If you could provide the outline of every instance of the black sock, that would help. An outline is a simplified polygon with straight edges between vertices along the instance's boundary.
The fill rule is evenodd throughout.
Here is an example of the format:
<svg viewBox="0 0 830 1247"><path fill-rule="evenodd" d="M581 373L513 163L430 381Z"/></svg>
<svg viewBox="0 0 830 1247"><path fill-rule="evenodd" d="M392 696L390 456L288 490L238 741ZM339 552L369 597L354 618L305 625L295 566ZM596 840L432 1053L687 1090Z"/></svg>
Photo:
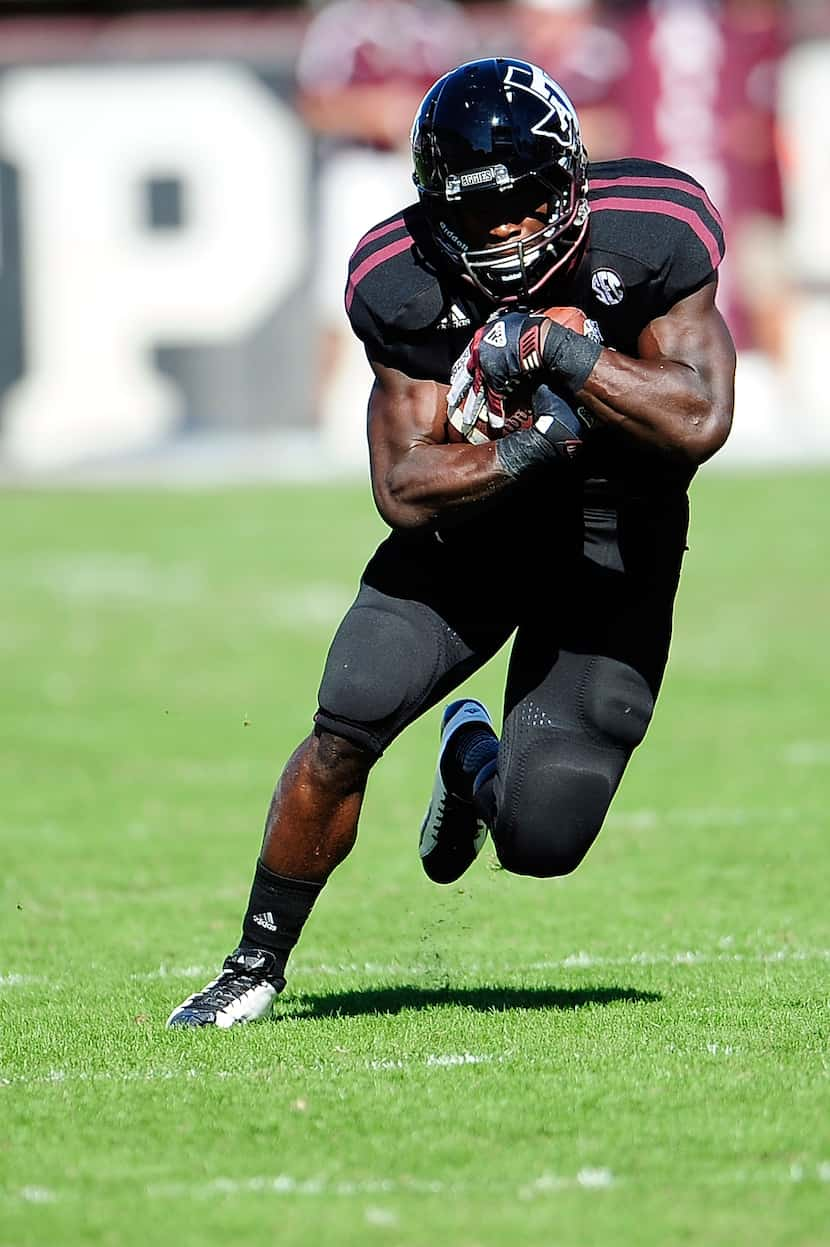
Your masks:
<svg viewBox="0 0 830 1247"><path fill-rule="evenodd" d="M288 956L298 939L323 884L283 877L273 872L258 860L247 909L244 919L240 947L264 949L272 953L276 960L275 972L283 976Z"/></svg>
<svg viewBox="0 0 830 1247"><path fill-rule="evenodd" d="M490 762L486 763L476 775L473 786L473 801L479 816L492 831L495 825L496 813L495 782L497 763L495 756Z"/></svg>
<svg viewBox="0 0 830 1247"><path fill-rule="evenodd" d="M493 731L485 726L472 725L461 731L456 746L456 757L460 774L453 788L456 795L466 800L472 799L475 780L482 768L496 760L500 741Z"/></svg>

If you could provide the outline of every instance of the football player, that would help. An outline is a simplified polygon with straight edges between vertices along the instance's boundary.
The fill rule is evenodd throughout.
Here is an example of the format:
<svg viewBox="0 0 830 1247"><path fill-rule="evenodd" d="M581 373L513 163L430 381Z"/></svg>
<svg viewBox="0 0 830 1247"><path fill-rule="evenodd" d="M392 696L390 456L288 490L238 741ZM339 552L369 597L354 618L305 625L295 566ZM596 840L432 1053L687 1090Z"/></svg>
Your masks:
<svg viewBox="0 0 830 1247"><path fill-rule="evenodd" d="M350 264L345 309L376 373L367 422L376 507L392 531L366 566L358 594L335 634L322 678L313 730L291 756L274 793L239 944L216 979L173 1011L169 1025L225 1027L265 1016L284 985L286 961L325 882L353 846L368 773L392 740L423 712L442 700L513 638L499 735L481 702L454 700L444 710L434 788L419 839L423 868L432 880L451 883L471 864L489 833L502 866L520 874L547 878L572 872L596 838L632 752L646 733L663 675L688 521L687 487L695 471L728 437L733 400L734 348L714 299L724 244L719 216L699 182L680 170L632 158L589 164L574 107L558 84L532 63L492 57L462 65L435 83L421 104L411 136L418 202L379 224L360 239ZM527 414L517 421L504 418L517 406ZM586 316L600 332L581 332Z"/></svg>

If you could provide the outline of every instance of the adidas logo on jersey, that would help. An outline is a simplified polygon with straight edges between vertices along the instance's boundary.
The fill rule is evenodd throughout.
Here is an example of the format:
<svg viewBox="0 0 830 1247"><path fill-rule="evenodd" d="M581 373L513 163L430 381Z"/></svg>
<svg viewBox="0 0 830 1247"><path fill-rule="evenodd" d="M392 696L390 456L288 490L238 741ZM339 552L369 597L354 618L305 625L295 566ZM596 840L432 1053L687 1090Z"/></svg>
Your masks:
<svg viewBox="0 0 830 1247"><path fill-rule="evenodd" d="M267 930L272 931L277 931L277 924L271 911L253 916L253 922Z"/></svg>
<svg viewBox="0 0 830 1247"><path fill-rule="evenodd" d="M507 340L505 326L503 321L499 319L484 337L483 341L489 345L499 348L506 346Z"/></svg>
<svg viewBox="0 0 830 1247"><path fill-rule="evenodd" d="M457 303L452 305L449 314L441 319L436 326L440 329L447 329L470 326L471 320L462 307L461 308Z"/></svg>

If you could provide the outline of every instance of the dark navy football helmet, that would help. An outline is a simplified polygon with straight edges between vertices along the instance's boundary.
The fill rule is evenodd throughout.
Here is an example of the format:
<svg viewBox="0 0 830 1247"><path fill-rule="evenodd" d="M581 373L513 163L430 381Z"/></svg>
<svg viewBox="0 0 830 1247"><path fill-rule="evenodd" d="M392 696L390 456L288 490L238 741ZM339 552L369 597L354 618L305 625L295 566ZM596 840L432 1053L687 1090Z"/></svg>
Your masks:
<svg viewBox="0 0 830 1247"><path fill-rule="evenodd" d="M493 301L500 304L525 303L557 272L567 271L578 258L586 235L589 215L587 196L587 159L576 111L564 90L538 66L513 58L489 58L466 63L442 77L430 88L420 106L412 130L413 177L437 244L446 258ZM530 237L493 244L486 236L490 228L537 214L544 225Z"/></svg>

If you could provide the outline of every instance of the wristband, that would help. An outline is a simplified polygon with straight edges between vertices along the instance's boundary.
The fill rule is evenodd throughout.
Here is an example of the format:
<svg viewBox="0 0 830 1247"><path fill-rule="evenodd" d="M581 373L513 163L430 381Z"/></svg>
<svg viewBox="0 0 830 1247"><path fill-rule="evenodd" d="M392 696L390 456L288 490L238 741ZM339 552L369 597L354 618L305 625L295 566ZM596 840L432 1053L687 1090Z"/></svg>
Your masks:
<svg viewBox="0 0 830 1247"><path fill-rule="evenodd" d="M556 460L560 457L555 444L536 428L532 427L512 433L496 442L496 456L500 469L508 476L515 479Z"/></svg>
<svg viewBox="0 0 830 1247"><path fill-rule="evenodd" d="M544 367L565 381L572 393L577 393L583 386L594 367L603 349L601 344L554 321L550 321L550 326L544 345L542 355Z"/></svg>

